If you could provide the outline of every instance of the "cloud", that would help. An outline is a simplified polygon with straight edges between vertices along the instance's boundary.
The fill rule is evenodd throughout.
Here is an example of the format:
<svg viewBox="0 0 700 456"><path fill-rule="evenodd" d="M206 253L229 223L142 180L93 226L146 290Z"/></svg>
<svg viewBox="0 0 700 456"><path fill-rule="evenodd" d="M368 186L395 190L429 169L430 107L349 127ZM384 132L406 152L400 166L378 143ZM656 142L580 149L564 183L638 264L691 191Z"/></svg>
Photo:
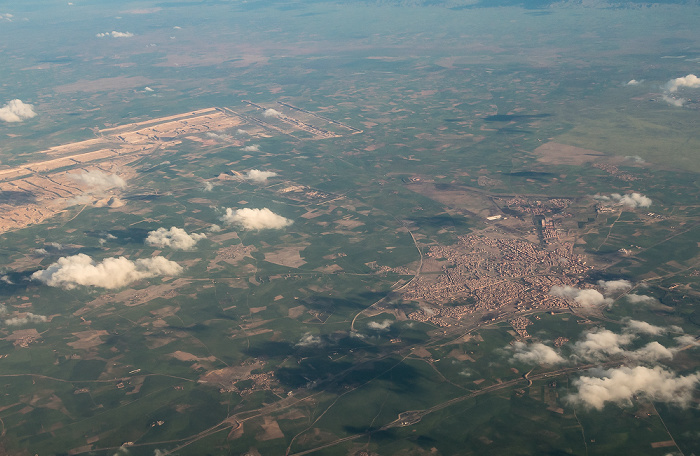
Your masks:
<svg viewBox="0 0 700 456"><path fill-rule="evenodd" d="M273 177L277 176L277 173L269 171L263 171L255 169L250 169L247 173L246 179L251 180L258 183L262 183L266 182L269 177Z"/></svg>
<svg viewBox="0 0 700 456"><path fill-rule="evenodd" d="M236 134L241 135L246 135L249 133L245 130L241 129L237 129Z"/></svg>
<svg viewBox="0 0 700 456"><path fill-rule="evenodd" d="M222 229L219 225L215 224L212 224L208 229L208 231L213 233L222 231Z"/></svg>
<svg viewBox="0 0 700 456"><path fill-rule="evenodd" d="M0 277L0 281L9 285L14 285L14 284L8 275L3 275ZM1 311L0 313L2 313Z"/></svg>
<svg viewBox="0 0 700 456"><path fill-rule="evenodd" d="M557 296L568 300L572 300L583 307L597 306L603 304L611 304L612 300L604 297L601 293L596 290L590 289L585 289L581 290L570 286L553 286L550 291L549 295Z"/></svg>
<svg viewBox="0 0 700 456"><path fill-rule="evenodd" d="M232 136L225 134L222 133L220 134L212 132L207 132L206 136L211 138L228 142L228 141L232 141L234 139Z"/></svg>
<svg viewBox="0 0 700 456"><path fill-rule="evenodd" d="M144 89L145 91L150 92L154 92L154 89L151 88L147 86Z"/></svg>
<svg viewBox="0 0 700 456"><path fill-rule="evenodd" d="M129 32L125 32L113 31L112 32L108 32L100 33L96 34L96 37L102 38L103 37L124 38L129 38L134 36L134 34Z"/></svg>
<svg viewBox="0 0 700 456"><path fill-rule="evenodd" d="M632 288L632 284L630 281L621 279L622 280L605 281L599 280L597 285L603 289L603 293L607 295L612 294L618 294L629 290Z"/></svg>
<svg viewBox="0 0 700 456"><path fill-rule="evenodd" d="M8 13L0 13L0 20L4 20L9 22L13 22L12 21L14 17L12 14Z"/></svg>
<svg viewBox="0 0 700 456"><path fill-rule="evenodd" d="M37 115L33 108L35 108L30 104L26 104L19 99L13 99L2 107L0 110L0 120L9 123L18 122L35 117Z"/></svg>
<svg viewBox="0 0 700 456"><path fill-rule="evenodd" d="M575 354L584 359L593 361L598 360L610 355L622 354L626 351L621 346L630 344L635 337L633 334L618 334L606 329L585 334L585 339L575 342L573 349Z"/></svg>
<svg viewBox="0 0 700 456"><path fill-rule="evenodd" d="M62 257L46 269L34 272L31 278L53 287L60 287L71 290L77 286L91 286L111 289L123 287L138 280L160 276L172 276L180 274L183 268L179 265L160 256L132 261L124 257L107 258L98 263L92 260L88 255L78 254L67 257Z"/></svg>
<svg viewBox="0 0 700 456"><path fill-rule="evenodd" d="M675 98L666 94L662 94L662 100L666 102L670 105L677 107L683 107L686 101L685 99L681 98Z"/></svg>
<svg viewBox="0 0 700 456"><path fill-rule="evenodd" d="M659 335L665 333L666 329L643 321L633 320L629 320L625 322L626 332L637 333L652 335Z"/></svg>
<svg viewBox="0 0 700 456"><path fill-rule="evenodd" d="M17 326L24 325L30 323L41 323L49 321L46 316L30 313L26 313L23 317L19 317L11 318L4 321L5 325L10 326Z"/></svg>
<svg viewBox="0 0 700 456"><path fill-rule="evenodd" d="M264 111L264 117L269 117L267 118L274 117L278 117L282 115L280 112L274 109L268 109Z"/></svg>
<svg viewBox="0 0 700 456"><path fill-rule="evenodd" d="M4 304L0 304L0 315L7 313L7 309L5 305Z"/></svg>
<svg viewBox="0 0 700 456"><path fill-rule="evenodd" d="M256 152L260 151L260 145L256 144L252 144L254 145L249 145L242 148L243 151L248 152Z"/></svg>
<svg viewBox="0 0 700 456"><path fill-rule="evenodd" d="M319 336L315 336L307 332L302 336L300 340L295 346L303 347L322 346L322 341Z"/></svg>
<svg viewBox="0 0 700 456"><path fill-rule="evenodd" d="M274 229L280 229L291 225L293 221L277 214L266 208L259 209L255 208L245 208L234 210L231 208L226 208L225 213L221 218L224 223L229 225L233 224L249 230Z"/></svg>
<svg viewBox="0 0 700 456"><path fill-rule="evenodd" d="M69 174L68 176L72 179L89 187L101 190L105 190L113 188L126 188L126 181L122 178L115 174L107 174L99 170L92 170L90 171L85 171L80 174Z"/></svg>
<svg viewBox="0 0 700 456"><path fill-rule="evenodd" d="M534 343L529 345L523 342L515 342L513 346L514 354L511 360L527 364L545 364L552 365L567 362L564 358L551 347L548 346L541 343Z"/></svg>
<svg viewBox="0 0 700 456"><path fill-rule="evenodd" d="M150 231L145 241L145 244L160 248L168 247L177 250L189 250L193 248L199 240L207 238L206 234L201 234L195 233L189 234L183 229L172 226L168 231L163 226L154 231Z"/></svg>
<svg viewBox="0 0 700 456"><path fill-rule="evenodd" d="M665 86L666 90L671 93L675 93L678 89L683 87L690 88L700 88L700 78L693 74L688 74L687 76L676 78L669 81L667 83Z"/></svg>
<svg viewBox="0 0 700 456"><path fill-rule="evenodd" d="M638 85L642 82L634 79L633 79L626 83L628 84L625 85L631 86Z"/></svg>
<svg viewBox="0 0 700 456"><path fill-rule="evenodd" d="M623 195L617 194L611 194L611 198L617 202L618 204L632 208L641 207L649 207L652 203L651 199L637 192L627 194Z"/></svg>
<svg viewBox="0 0 700 456"><path fill-rule="evenodd" d="M678 344L681 348L687 346L698 346L700 345L700 341L693 336L691 335L681 335L683 336L679 336L675 337L675 339Z"/></svg>
<svg viewBox="0 0 700 456"><path fill-rule="evenodd" d="M661 359L672 359L675 351L667 348L656 341L653 341L638 349L630 352L626 352L626 356L642 361L651 362L655 362Z"/></svg>
<svg viewBox="0 0 700 456"><path fill-rule="evenodd" d="M204 185L203 189L205 192L209 192L213 190L214 186L215 185L211 182L205 182Z"/></svg>
<svg viewBox="0 0 700 456"><path fill-rule="evenodd" d="M393 321L388 319L381 322L381 323L373 321L368 324L368 328L379 331L385 331L389 330L389 329L393 323Z"/></svg>
<svg viewBox="0 0 700 456"><path fill-rule="evenodd" d="M694 390L700 379L700 373L680 377L658 366L652 368L637 366L632 368L623 366L618 368L594 371L595 376L583 376L573 381L573 385L578 388L578 392L567 397L568 402L582 404L587 407L602 411L607 401L621 404L631 404L633 397L639 394L655 401L672 403L681 406L687 406L692 399Z"/></svg>
<svg viewBox="0 0 700 456"><path fill-rule="evenodd" d="M650 296L635 294L628 294L624 297L631 303L634 304L642 303L649 304L655 303L658 301L656 299Z"/></svg>

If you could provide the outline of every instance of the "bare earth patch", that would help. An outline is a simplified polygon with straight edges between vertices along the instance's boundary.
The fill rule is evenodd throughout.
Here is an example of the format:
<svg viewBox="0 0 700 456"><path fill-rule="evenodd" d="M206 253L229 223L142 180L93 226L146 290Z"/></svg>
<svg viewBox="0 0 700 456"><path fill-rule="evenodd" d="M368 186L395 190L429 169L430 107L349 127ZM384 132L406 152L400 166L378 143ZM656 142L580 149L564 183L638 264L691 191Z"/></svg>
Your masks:
<svg viewBox="0 0 700 456"><path fill-rule="evenodd" d="M300 251L306 248L310 244L303 244L305 245L287 247L271 252L265 254L265 261L275 264L295 268L299 267L307 262L300 257Z"/></svg>
<svg viewBox="0 0 700 456"><path fill-rule="evenodd" d="M557 165L580 165L607 157L603 153L596 151L554 142L547 142L533 151L538 156L537 161L548 164Z"/></svg>

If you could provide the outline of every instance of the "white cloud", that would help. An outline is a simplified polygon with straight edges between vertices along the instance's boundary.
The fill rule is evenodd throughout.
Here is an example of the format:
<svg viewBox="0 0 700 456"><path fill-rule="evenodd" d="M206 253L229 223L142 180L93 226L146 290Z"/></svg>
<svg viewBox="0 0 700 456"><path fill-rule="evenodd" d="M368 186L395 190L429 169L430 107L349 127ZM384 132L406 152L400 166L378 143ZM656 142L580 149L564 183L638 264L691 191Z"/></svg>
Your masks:
<svg viewBox="0 0 700 456"><path fill-rule="evenodd" d="M628 332L645 334L652 335L659 335L667 331L663 328L643 321L631 320L631 319L625 322L626 330Z"/></svg>
<svg viewBox="0 0 700 456"><path fill-rule="evenodd" d="M686 101L685 99L681 98L675 98L666 94L662 94L662 100L669 104L669 105L677 107L683 107Z"/></svg>
<svg viewBox="0 0 700 456"><path fill-rule="evenodd" d="M154 92L154 89L151 88L147 86L144 89L145 91L150 92Z"/></svg>
<svg viewBox="0 0 700 456"><path fill-rule="evenodd" d="M626 85L631 86L638 85L642 82L634 79L631 79Z"/></svg>
<svg viewBox="0 0 700 456"><path fill-rule="evenodd" d="M277 117L281 116L281 113L278 111L274 109L268 109L264 111L264 117L269 117L267 118L273 117Z"/></svg>
<svg viewBox="0 0 700 456"><path fill-rule="evenodd" d="M8 275L4 275L0 277L0 281L9 285L13 285L14 284L11 280Z"/></svg>
<svg viewBox="0 0 700 456"><path fill-rule="evenodd" d="M0 315L7 313L7 309L5 305L4 304L0 304Z"/></svg>
<svg viewBox="0 0 700 456"><path fill-rule="evenodd" d="M69 174L68 176L72 179L89 187L101 190L105 190L113 188L126 188L126 181L122 178L115 174L107 174L99 170L91 170L89 171L85 171L80 174Z"/></svg>
<svg viewBox="0 0 700 456"><path fill-rule="evenodd" d="M145 244L160 248L167 247L178 250L188 250L193 248L199 240L207 238L206 234L201 234L195 233L189 234L183 229L172 226L168 231L165 227L161 227L154 231L150 231L145 241Z"/></svg>
<svg viewBox="0 0 700 456"><path fill-rule="evenodd" d="M221 218L224 223L229 225L233 224L249 230L274 229L280 229L290 225L294 222L277 214L266 208L259 209L255 208L246 208L235 210L231 208L226 208L225 213Z"/></svg>
<svg viewBox="0 0 700 456"><path fill-rule="evenodd" d="M18 326L27 324L32 323L41 323L49 321L46 316L30 313L26 313L23 317L16 317L5 320L5 325L10 326Z"/></svg>
<svg viewBox="0 0 700 456"><path fill-rule="evenodd" d="M632 304L637 304L641 303L648 304L656 303L657 301L656 299L650 296L635 294L629 294L624 297Z"/></svg>
<svg viewBox="0 0 700 456"><path fill-rule="evenodd" d="M550 291L549 295L557 296L565 299L572 300L583 307L597 306L603 304L611 304L612 300L604 297L601 293L596 290L590 289L579 289L569 286L553 286Z"/></svg>
<svg viewBox="0 0 700 456"><path fill-rule="evenodd" d="M254 145L249 145L242 148L243 151L248 152L256 152L260 151L260 145L256 144L252 144Z"/></svg>
<svg viewBox="0 0 700 456"><path fill-rule="evenodd" d="M204 185L203 190L207 192L209 192L213 190L214 186L215 185L211 182L205 182Z"/></svg>
<svg viewBox="0 0 700 456"><path fill-rule="evenodd" d="M609 330L605 329L586 334L584 339L576 342L573 348L576 355L584 359L592 361L601 359L606 356L626 353L622 346L631 343L635 336L632 334L617 334Z"/></svg>
<svg viewBox="0 0 700 456"><path fill-rule="evenodd" d="M674 355L674 350L669 349L662 345L657 341L653 341L636 350L625 353L628 357L642 361L651 362L655 362L661 359L672 359Z"/></svg>
<svg viewBox="0 0 700 456"><path fill-rule="evenodd" d="M246 135L249 133L245 130L241 129L237 129L236 134L241 135Z"/></svg>
<svg viewBox="0 0 700 456"><path fill-rule="evenodd" d="M389 330L389 329L393 323L393 321L388 319L381 322L381 323L373 321L368 324L368 328L379 331L385 331Z"/></svg>
<svg viewBox="0 0 700 456"><path fill-rule="evenodd" d="M607 402L612 402L622 404L631 404L634 395L642 395L655 401L672 403L681 406L687 406L692 399L694 390L700 379L700 373L680 377L658 366L651 368L637 366L632 368L625 366L613 369L595 371L596 376L583 376L573 382L574 386L578 388L578 392L567 397L568 402L581 404L601 411Z"/></svg>
<svg viewBox="0 0 700 456"><path fill-rule="evenodd" d="M514 355L512 356L512 360L528 364L543 364L552 365L567 362L564 358L551 347L548 346L541 343L534 343L529 345L523 342L515 342L513 345Z"/></svg>
<svg viewBox="0 0 700 456"><path fill-rule="evenodd" d="M680 88L684 87L689 88L700 88L700 78L693 74L688 74L687 76L676 78L669 81L668 82L665 87L671 93L676 92Z"/></svg>
<svg viewBox="0 0 700 456"><path fill-rule="evenodd" d="M643 207L649 207L652 203L651 199L637 192L627 194L623 195L617 194L611 194L611 198L617 202L617 204L630 207L630 208Z"/></svg>
<svg viewBox="0 0 700 456"><path fill-rule="evenodd" d="M269 171L263 171L255 169L250 169L247 173L246 179L251 180L258 183L262 183L266 182L268 178L277 176L277 173Z"/></svg>
<svg viewBox="0 0 700 456"><path fill-rule="evenodd" d="M113 31L112 32L108 32L100 33L96 34L96 37L102 38L103 37L124 38L129 38L134 36L134 34L129 32L125 32Z"/></svg>
<svg viewBox="0 0 700 456"><path fill-rule="evenodd" d="M205 135L208 137L219 140L227 142L232 141L234 138L232 136L225 134L221 133L209 132Z"/></svg>
<svg viewBox="0 0 700 456"><path fill-rule="evenodd" d="M33 273L31 278L53 287L61 287L67 289L72 289L79 285L86 286L92 286L110 289L119 288L138 280L160 276L169 276L178 275L184 269L178 264L160 256L132 261L124 257L107 258L98 263L92 260L88 255L80 254L71 256L61 258L46 269Z"/></svg>
<svg viewBox="0 0 700 456"><path fill-rule="evenodd" d="M295 346L306 347L318 346L322 345L322 341L319 336L315 336L307 332L302 336L300 340Z"/></svg>
<svg viewBox="0 0 700 456"><path fill-rule="evenodd" d="M629 290L632 288L632 284L630 281L621 279L621 280L606 281L600 280L598 282L599 287L603 289L604 294L608 295L611 294L618 294Z"/></svg>
<svg viewBox="0 0 700 456"><path fill-rule="evenodd" d="M222 229L219 225L215 224L212 224L208 229L208 231L213 233L222 231Z"/></svg>
<svg viewBox="0 0 700 456"><path fill-rule="evenodd" d="M700 341L693 336L691 335L681 335L683 336L679 336L675 337L675 339L678 344L681 348L687 346L698 346L700 345Z"/></svg>
<svg viewBox="0 0 700 456"><path fill-rule="evenodd" d="M0 110L0 120L6 122L18 122L35 117L37 115L33 108L35 108L30 104L26 104L19 99L13 99L2 107Z"/></svg>

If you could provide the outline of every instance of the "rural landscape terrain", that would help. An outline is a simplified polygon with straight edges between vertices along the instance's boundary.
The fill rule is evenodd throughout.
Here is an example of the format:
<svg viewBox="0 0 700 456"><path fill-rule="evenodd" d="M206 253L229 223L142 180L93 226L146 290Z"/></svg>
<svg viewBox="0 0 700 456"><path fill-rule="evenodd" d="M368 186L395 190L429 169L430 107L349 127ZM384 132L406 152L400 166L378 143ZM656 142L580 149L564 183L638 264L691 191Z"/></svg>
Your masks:
<svg viewBox="0 0 700 456"><path fill-rule="evenodd" d="M700 453L700 78L700 7L694 3L495 1L278 2L249 0L68 2L30 0L0 6L0 385L0 455L351 455L688 455Z"/></svg>

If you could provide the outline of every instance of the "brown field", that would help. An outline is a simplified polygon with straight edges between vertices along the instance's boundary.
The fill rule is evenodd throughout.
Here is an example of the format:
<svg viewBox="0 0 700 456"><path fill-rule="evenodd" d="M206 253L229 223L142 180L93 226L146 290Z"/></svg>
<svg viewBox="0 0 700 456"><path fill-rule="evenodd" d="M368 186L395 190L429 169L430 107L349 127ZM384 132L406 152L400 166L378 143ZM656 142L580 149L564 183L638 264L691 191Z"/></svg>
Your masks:
<svg viewBox="0 0 700 456"><path fill-rule="evenodd" d="M555 165L580 165L607 157L603 153L596 151L554 142L548 142L537 148L534 152L537 156L537 161L548 164Z"/></svg>
<svg viewBox="0 0 700 456"><path fill-rule="evenodd" d="M292 246L283 248L273 252L265 253L265 261L276 264L293 268L297 268L306 263L306 261L301 258L300 251L306 248L310 244L305 244L300 246Z"/></svg>

